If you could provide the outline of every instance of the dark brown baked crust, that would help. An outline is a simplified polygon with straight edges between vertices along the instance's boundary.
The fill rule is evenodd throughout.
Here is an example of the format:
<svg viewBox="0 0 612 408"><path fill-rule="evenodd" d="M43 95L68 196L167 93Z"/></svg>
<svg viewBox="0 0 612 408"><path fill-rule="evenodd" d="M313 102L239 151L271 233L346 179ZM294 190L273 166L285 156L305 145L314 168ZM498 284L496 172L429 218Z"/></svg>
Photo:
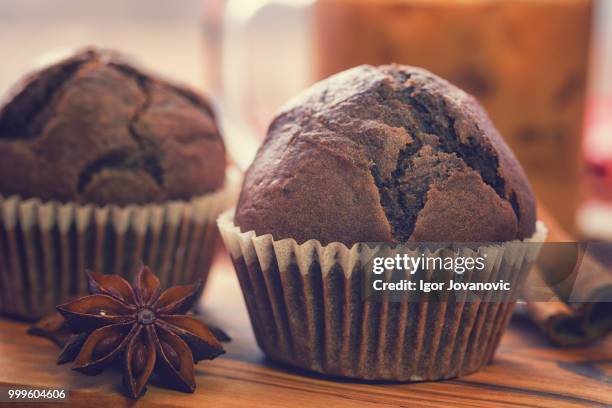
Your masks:
<svg viewBox="0 0 612 408"><path fill-rule="evenodd" d="M254 230L258 235L270 233L276 239L293 238L299 243L315 238L323 243L340 242L350 245L357 242L452 241L507 241L531 236L535 229L535 200L527 178L514 156L475 99L444 80L424 70L407 66L394 65L380 67L362 66L343 72L317 84L289 103L270 125L267 137L246 174L235 218L242 231Z"/></svg>
<svg viewBox="0 0 612 408"><path fill-rule="evenodd" d="M74 201L102 205L159 202L176 199L186 199L218 189L223 185L226 165L225 150L211 107L207 101L189 89L171 84L134 67L120 54L108 50L86 49L71 57L32 74L25 78L0 107L0 195L18 195L24 198L37 197L44 200Z"/></svg>

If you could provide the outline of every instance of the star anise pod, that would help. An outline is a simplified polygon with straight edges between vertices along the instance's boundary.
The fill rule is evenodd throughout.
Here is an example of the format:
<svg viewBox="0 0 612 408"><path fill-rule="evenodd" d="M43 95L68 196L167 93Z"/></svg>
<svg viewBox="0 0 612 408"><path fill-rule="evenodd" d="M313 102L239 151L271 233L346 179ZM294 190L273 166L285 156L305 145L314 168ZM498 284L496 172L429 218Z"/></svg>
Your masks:
<svg viewBox="0 0 612 408"><path fill-rule="evenodd" d="M55 312L52 314L44 317L39 320L28 328L27 334L34 336L42 337L50 340L59 347L64 347L64 346L71 336L71 332L61 314Z"/></svg>
<svg viewBox="0 0 612 408"><path fill-rule="evenodd" d="M74 335L68 340L58 360L59 364L74 360L73 369L91 375L98 374L105 367L117 361L122 361L124 372L124 384L129 396L136 398L144 394L149 377L154 373L165 386L192 393L195 388L194 364L203 359L212 359L224 353L222 345L202 321L183 315L190 309L201 289L201 283L173 287L161 292L159 280L148 267L142 266L136 277L133 287L121 277L89 272L90 295L72 301L57 307Z"/></svg>

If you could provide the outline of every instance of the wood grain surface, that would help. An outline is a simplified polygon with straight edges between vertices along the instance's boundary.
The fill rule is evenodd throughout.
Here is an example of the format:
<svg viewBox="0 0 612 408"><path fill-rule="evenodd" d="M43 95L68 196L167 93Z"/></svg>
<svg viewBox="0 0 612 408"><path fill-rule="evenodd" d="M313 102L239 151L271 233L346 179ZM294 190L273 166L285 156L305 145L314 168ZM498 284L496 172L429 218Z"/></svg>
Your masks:
<svg viewBox="0 0 612 408"><path fill-rule="evenodd" d="M198 363L196 372L197 388L194 394L186 394L150 385L145 396L135 402L124 397L120 394L121 371L109 370L96 377L90 377L71 371L68 365L58 367L54 362L59 350L48 340L25 335L26 324L0 318L0 386L14 385L32 387L64 388L70 390L70 405L94 407L148 406L205 407L379 407L391 406L414 407L607 407L612 406L612 338L607 338L586 348L559 349L548 344L529 321L519 313L515 316L492 364L479 373L458 379L432 383L396 384L373 384L327 378L277 365L265 359L254 340L236 277L224 255L216 263L202 306L206 320L221 326L234 340L226 346L228 353L215 361ZM28 405L11 403L11 407Z"/></svg>

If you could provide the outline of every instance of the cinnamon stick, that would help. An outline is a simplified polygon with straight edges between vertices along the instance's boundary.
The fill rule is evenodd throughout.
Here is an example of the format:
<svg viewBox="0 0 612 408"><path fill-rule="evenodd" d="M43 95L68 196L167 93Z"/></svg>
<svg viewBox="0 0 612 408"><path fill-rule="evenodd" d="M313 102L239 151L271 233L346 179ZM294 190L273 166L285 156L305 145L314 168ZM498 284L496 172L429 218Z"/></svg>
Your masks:
<svg viewBox="0 0 612 408"><path fill-rule="evenodd" d="M568 243L563 245L547 245L542 250L548 252L540 258L541 262L532 270L526 291L533 291L526 295L528 314L553 343L563 346L583 344L606 335L612 328L612 303L602 301L612 298L612 273L588 253L584 253L584 246L577 243L577 240L568 233L543 206L538 205L539 218L544 221L549 231L548 243ZM578 280L566 279L577 264L579 267ZM530 299L549 299L546 301L530 301ZM535 287L539 293L533 293Z"/></svg>

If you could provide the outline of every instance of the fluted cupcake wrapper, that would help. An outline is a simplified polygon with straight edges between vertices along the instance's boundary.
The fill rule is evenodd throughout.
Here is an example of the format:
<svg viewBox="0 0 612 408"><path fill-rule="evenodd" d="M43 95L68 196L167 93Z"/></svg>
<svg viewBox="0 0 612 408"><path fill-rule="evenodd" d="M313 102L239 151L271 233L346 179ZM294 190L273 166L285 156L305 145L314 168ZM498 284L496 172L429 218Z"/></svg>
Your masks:
<svg viewBox="0 0 612 408"><path fill-rule="evenodd" d="M276 240L270 235L257 236L254 231L242 232L233 223L233 210L220 215L218 223L222 237L235 266L258 344L269 357L279 362L329 375L369 380L414 381L443 379L473 373L490 361L511 314L515 298L520 289L546 235L546 228L539 222L536 234L526 242L534 242L530 245L499 244L461 250L456 256L478 256L486 253L489 260L484 271L479 272L478 282L495 282L501 279L511 283L512 289L501 299L486 295L480 300L458 298L451 301L415 301L407 290L399 299L385 293L375 300L364 300L364 279L371 275L371 257L382 249L366 244L356 244L350 248L340 243L322 244L314 239L298 245L293 239ZM433 277L430 269L420 277L428 280L451 279L450 275ZM414 249L413 255L437 253L424 249ZM468 282L476 276L467 271L462 282ZM412 279L408 272L404 278Z"/></svg>
<svg viewBox="0 0 612 408"><path fill-rule="evenodd" d="M223 189L185 201L173 201L163 204L116 206L80 205L76 203L43 202L38 199L22 199L16 196L0 197L0 314L29 320L41 317L54 311L55 306L87 291L87 269L107 274L118 274L129 280L133 278L141 261L150 266L158 275L164 287L195 282L198 278L206 281L218 238L218 230L215 223L217 216L231 204L236 194L236 175L229 170L227 181Z"/></svg>

